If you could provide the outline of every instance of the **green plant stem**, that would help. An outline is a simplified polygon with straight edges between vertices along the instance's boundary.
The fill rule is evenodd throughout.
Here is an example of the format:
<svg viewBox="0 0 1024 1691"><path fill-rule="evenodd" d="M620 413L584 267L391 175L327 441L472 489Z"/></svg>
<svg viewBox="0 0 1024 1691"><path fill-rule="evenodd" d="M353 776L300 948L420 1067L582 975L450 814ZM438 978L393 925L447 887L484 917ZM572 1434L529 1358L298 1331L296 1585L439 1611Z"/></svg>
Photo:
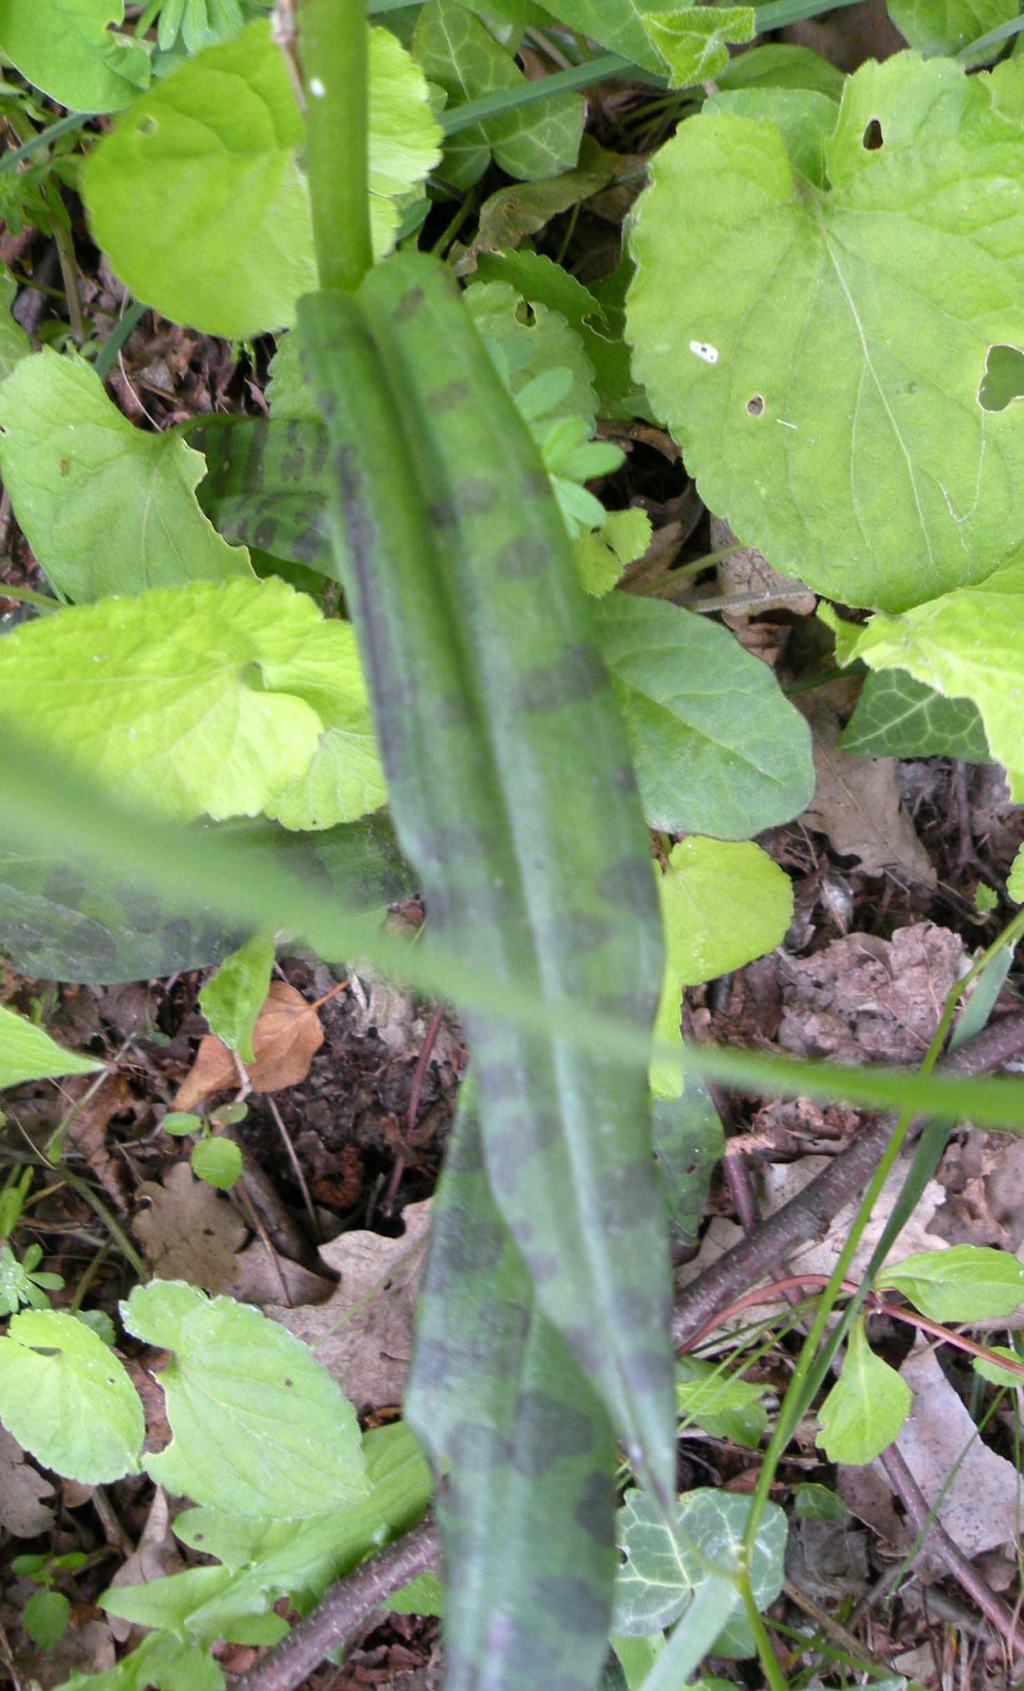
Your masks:
<svg viewBox="0 0 1024 1691"><path fill-rule="evenodd" d="M100 349L95 362L95 370L100 379L105 381L127 340L149 308L140 301L133 301L117 322Z"/></svg>
<svg viewBox="0 0 1024 1691"><path fill-rule="evenodd" d="M444 135L448 137L496 115L563 93L574 91L614 78L622 78L663 87L664 81L615 54L608 53L597 57L587 63L532 81L527 81L514 88L496 92L458 106L449 112L442 112L439 119Z"/></svg>
<svg viewBox="0 0 1024 1691"><path fill-rule="evenodd" d="M0 597L9 599L33 605L45 611L55 611L62 608L60 602L29 588L17 587L0 582Z"/></svg>
<svg viewBox="0 0 1024 1691"><path fill-rule="evenodd" d="M368 179L369 73L369 39L365 0L304 0L299 13L301 53L306 101L306 162L311 196L315 248L320 285L323 290L354 292L372 264Z"/></svg>

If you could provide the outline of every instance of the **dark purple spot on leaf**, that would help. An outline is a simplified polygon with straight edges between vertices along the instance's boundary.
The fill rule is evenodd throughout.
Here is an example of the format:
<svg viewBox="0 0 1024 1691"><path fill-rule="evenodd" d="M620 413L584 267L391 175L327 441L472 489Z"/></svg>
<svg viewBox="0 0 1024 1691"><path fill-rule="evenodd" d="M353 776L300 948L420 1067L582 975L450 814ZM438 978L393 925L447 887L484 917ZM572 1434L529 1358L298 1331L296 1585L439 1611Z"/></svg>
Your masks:
<svg viewBox="0 0 1024 1691"><path fill-rule="evenodd" d="M567 648L563 656L554 662L536 665L524 673L517 686L517 703L524 712L538 713L565 707L594 697L608 686L607 672L596 648L584 643L577 643Z"/></svg>
<svg viewBox="0 0 1024 1691"><path fill-rule="evenodd" d="M582 1456L590 1452L594 1441L594 1425L586 1414L539 1391L521 1392L516 1403L517 1438L514 1462L521 1473L541 1475L558 1462Z"/></svg>
<svg viewBox="0 0 1024 1691"><path fill-rule="evenodd" d="M402 323L409 320L418 313L424 301L424 290L418 285L404 292L392 313L393 320L397 323Z"/></svg>
<svg viewBox="0 0 1024 1691"><path fill-rule="evenodd" d="M575 1518L579 1526L602 1547L614 1542L614 1521L617 1502L616 1489L610 1475L602 1470L596 1470L589 1475L584 1487L580 1501L575 1510Z"/></svg>
<svg viewBox="0 0 1024 1691"><path fill-rule="evenodd" d="M499 576L508 579L532 579L544 574L550 567L553 553L547 543L520 536L506 542L499 553L496 562L496 569Z"/></svg>
<svg viewBox="0 0 1024 1691"><path fill-rule="evenodd" d="M534 1587L535 1600L543 1608L557 1616L566 1631L579 1636L606 1635L610 1619L610 1603L605 1594L598 1588L583 1580L562 1576L552 1576L536 1583Z"/></svg>
<svg viewBox="0 0 1024 1691"><path fill-rule="evenodd" d="M454 381L430 394L428 402L431 413L442 413L460 405L465 401L468 395L468 385L463 381Z"/></svg>

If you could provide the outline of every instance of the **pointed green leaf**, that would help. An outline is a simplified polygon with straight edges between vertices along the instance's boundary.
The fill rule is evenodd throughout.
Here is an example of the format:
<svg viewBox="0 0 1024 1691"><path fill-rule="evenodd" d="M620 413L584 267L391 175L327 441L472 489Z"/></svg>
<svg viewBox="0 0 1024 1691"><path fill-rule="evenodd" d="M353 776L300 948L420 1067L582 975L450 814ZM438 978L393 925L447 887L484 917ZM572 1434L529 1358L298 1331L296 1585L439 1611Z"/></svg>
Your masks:
<svg viewBox="0 0 1024 1691"><path fill-rule="evenodd" d="M926 1316L943 1323L992 1320L1013 1315L1024 1301L1024 1265L1010 1252L989 1247L962 1245L920 1253L884 1267L874 1281L879 1290L890 1287L899 1291Z"/></svg>
<svg viewBox="0 0 1024 1691"><path fill-rule="evenodd" d="M354 638L349 624L325 621L311 601L279 581L238 580L222 584L197 583L66 610L17 627L0 642L0 718L118 788L124 798L144 802L180 819L280 813L287 826L326 827L378 807L384 795ZM336 778L336 790L315 819L301 814L315 807L310 791L323 763Z"/></svg>
<svg viewBox="0 0 1024 1691"><path fill-rule="evenodd" d="M124 0L0 0L0 48L28 81L71 110L94 112L117 111L126 105L149 80L149 56L140 42L130 35L112 33L107 26L124 22Z"/></svg>
<svg viewBox="0 0 1024 1691"><path fill-rule="evenodd" d="M949 757L972 763L986 763L991 760L978 709L969 699L947 698L901 669L886 669L867 675L855 708L838 741L843 751L862 756L908 758Z"/></svg>
<svg viewBox="0 0 1024 1691"><path fill-rule="evenodd" d="M767 1411L762 1402L767 1390L766 1385L749 1382L723 1371L721 1367L695 1358L685 1356L677 1360L677 1405L683 1425L695 1424L713 1436L729 1439L736 1443L753 1448L758 1446L767 1425Z"/></svg>
<svg viewBox="0 0 1024 1691"><path fill-rule="evenodd" d="M139 99L91 153L83 171L83 190L92 233L129 289L169 317L212 334L246 338L293 322L296 300L317 283L308 190L299 162L303 125L283 57L264 20L256 20L234 38L187 59ZM399 218L394 199L422 180L439 158L439 131L429 108L427 85L409 56L387 30L371 30L370 189L375 248L381 254L391 246Z"/></svg>
<svg viewBox="0 0 1024 1691"><path fill-rule="evenodd" d="M578 33L592 38L602 46L656 74L663 74L664 67L661 57L652 44L645 28L645 17L650 12L664 11L664 0L557 0L557 4L550 8L561 23Z"/></svg>
<svg viewBox="0 0 1024 1691"><path fill-rule="evenodd" d="M133 427L106 395L93 369L83 361L46 350L23 362L0 390L0 467L17 519L55 589L80 603L116 594L134 595L148 588L252 575L246 551L228 546L199 508L194 491L204 472L202 457L173 433L152 434Z"/></svg>
<svg viewBox="0 0 1024 1691"><path fill-rule="evenodd" d="M818 1413L820 1428L817 1440L832 1462L851 1465L864 1465L872 1461L895 1440L910 1411L912 1392L900 1375L872 1351L868 1343L863 1318L852 1325L840 1377L823 1402Z"/></svg>
<svg viewBox="0 0 1024 1691"><path fill-rule="evenodd" d="M814 774L808 727L793 705L785 699L770 668L743 650L726 628L674 606L618 592L602 603L597 612L601 643L628 728L648 825L668 831L709 834L721 839L743 839L788 820L805 808L813 792Z"/></svg>
<svg viewBox="0 0 1024 1691"><path fill-rule="evenodd" d="M536 1307L530 1280L491 1195L472 1103L463 1098L432 1220L431 1239L405 1414L444 1478L437 1504L450 1574L444 1603L448 1691L517 1691L522 1684L595 1686L605 1654L614 1580L615 1443L606 1412L563 1341Z"/></svg>
<svg viewBox="0 0 1024 1691"><path fill-rule="evenodd" d="M992 757L1005 765L1013 799L1024 800L1024 743L1020 730L1020 701L1024 694L1024 559L1017 559L977 586L961 588L899 615L876 615L862 628L841 621L825 606L819 613L836 634L837 660L845 664L858 657L874 670L898 669L909 672L917 681L950 699L974 701Z"/></svg>
<svg viewBox="0 0 1024 1691"><path fill-rule="evenodd" d="M992 347L1024 345L1024 182L1018 170L1021 127L995 110L986 76L967 79L953 62L903 55L863 66L847 83L834 134L826 144L827 192L794 170L783 134L772 124L722 112L690 119L654 157L651 186L636 206L630 247L638 268L629 295L629 324L636 374L684 448L705 500L780 570L848 603L896 611L993 572L1024 535L1024 514L1016 493L1024 472L1024 409L1016 402L991 410L982 391ZM680 264L689 240L700 243L701 264Z"/></svg>
<svg viewBox="0 0 1024 1691"><path fill-rule="evenodd" d="M159 1376L174 1440L166 1448L145 1458L148 1473L171 1491L239 1515L272 1515L284 1520L308 1519L364 1497L368 1487L354 1409L305 1345L254 1309L223 1296L213 1299L181 1282L155 1282L135 1288L120 1310L127 1329L148 1343L173 1353Z"/></svg>
<svg viewBox="0 0 1024 1691"><path fill-rule="evenodd" d="M104 1068L101 1062L64 1050L53 1041L43 1028L0 1005L0 1088L18 1085L30 1080L59 1077L70 1074L95 1072Z"/></svg>
<svg viewBox="0 0 1024 1691"><path fill-rule="evenodd" d="M6 1337L0 1339L0 1419L14 1438L44 1466L88 1485L105 1484L139 1470L139 1456L145 1431L141 1402L125 1370L104 1341L71 1314L49 1310L26 1310L11 1319Z"/></svg>
<svg viewBox="0 0 1024 1691"><path fill-rule="evenodd" d="M492 155L509 176L528 180L553 177L575 165L579 151L583 121L583 101L579 95L563 94L546 101L500 114L482 124L458 131L446 144L441 173L456 188L467 189L485 172ZM413 40L413 52L428 80L445 91L450 109L495 92L520 86L525 78L515 62L471 9L455 0L429 0L420 9Z"/></svg>
<svg viewBox="0 0 1024 1691"><path fill-rule="evenodd" d="M256 1020L267 996L275 954L274 939L265 933L253 936L240 948L227 957L200 991L199 1002L211 1030L248 1064L253 1060L252 1035Z"/></svg>

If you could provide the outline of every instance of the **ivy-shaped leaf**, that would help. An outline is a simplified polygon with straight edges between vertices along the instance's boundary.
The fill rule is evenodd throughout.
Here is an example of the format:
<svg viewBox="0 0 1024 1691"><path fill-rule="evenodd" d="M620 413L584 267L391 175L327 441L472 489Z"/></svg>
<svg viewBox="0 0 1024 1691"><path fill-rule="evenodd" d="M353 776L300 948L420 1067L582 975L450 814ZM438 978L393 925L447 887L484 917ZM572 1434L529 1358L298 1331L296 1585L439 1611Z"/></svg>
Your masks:
<svg viewBox="0 0 1024 1691"><path fill-rule="evenodd" d="M267 22L256 20L235 37L186 60L139 99L91 153L81 176L92 233L127 286L168 317L208 333L242 338L291 323L297 298L317 285L308 188L298 160L304 129L281 52L271 40ZM379 256L390 250L398 223L396 199L422 180L439 159L439 130L430 110L426 81L407 53L387 30L374 28L370 37L370 188L374 246Z"/></svg>
<svg viewBox="0 0 1024 1691"><path fill-rule="evenodd" d="M664 1629L683 1616L712 1573L734 1573L742 1550L752 1499L710 1488L697 1488L680 1497L674 1523L668 1524L650 1496L637 1488L628 1492L619 1517L619 1542L625 1558L617 1577L614 1629L628 1636L641 1636ZM759 1527L750 1562L750 1583L756 1607L762 1612L779 1594L783 1585L787 1522L782 1508L769 1502ZM717 1637L706 1639L704 1653L741 1657L757 1653L747 1619L736 1614Z"/></svg>
<svg viewBox="0 0 1024 1691"><path fill-rule="evenodd" d="M44 1466L88 1485L105 1484L139 1470L139 1459L145 1428L141 1402L124 1368L104 1341L71 1314L50 1310L25 1310L11 1319L6 1337L0 1339L0 1419L14 1438Z"/></svg>
<svg viewBox="0 0 1024 1691"><path fill-rule="evenodd" d="M171 1491L236 1514L302 1521L364 1498L369 1488L354 1409L324 1368L298 1339L254 1309L222 1296L214 1299L180 1281L157 1281L136 1288L120 1308L127 1329L148 1343L173 1353L160 1375L173 1442L144 1460L148 1473Z"/></svg>
<svg viewBox="0 0 1024 1691"><path fill-rule="evenodd" d="M74 110L103 113L122 109L149 80L149 56L143 44L130 35L112 33L107 25L124 21L124 0L0 0L0 48L26 79L62 105Z"/></svg>
<svg viewBox="0 0 1024 1691"><path fill-rule="evenodd" d="M779 570L848 603L898 611L993 572L1024 535L1018 490L1024 473L1024 408L1015 400L996 410L983 389L992 349L1024 345L1024 182L1019 171L1021 125L996 107L992 78L967 78L954 62L900 54L881 64L869 62L850 78L825 153L827 188L796 171L784 133L771 123L722 111L688 120L652 160L652 183L635 210L630 246L637 268L628 304L637 376L679 440L706 502ZM688 242L700 243L700 265L680 264Z"/></svg>
<svg viewBox="0 0 1024 1691"><path fill-rule="evenodd" d="M901 669L887 669L867 675L854 710L838 741L841 750L860 756L910 758L949 757L980 765L991 760L978 709L969 699L947 698Z"/></svg>
<svg viewBox="0 0 1024 1691"><path fill-rule="evenodd" d="M59 1077L70 1074L95 1072L104 1066L95 1060L64 1050L53 1041L45 1030L4 1006L0 1006L0 1088L18 1085L30 1080Z"/></svg>
<svg viewBox="0 0 1024 1691"><path fill-rule="evenodd" d="M840 1377L822 1404L818 1413L820 1428L817 1440L832 1462L857 1466L869 1463L895 1440L910 1411L912 1394L904 1379L869 1347L863 1317L852 1324Z"/></svg>
<svg viewBox="0 0 1024 1691"><path fill-rule="evenodd" d="M279 581L238 580L222 584L199 583L68 609L17 627L0 642L0 719L117 788L123 798L149 805L179 819L278 813L287 826L326 827L376 808L385 796L352 629L346 623L325 621L311 601ZM327 776L334 785L321 810L316 807Z"/></svg>
<svg viewBox="0 0 1024 1691"><path fill-rule="evenodd" d="M553 177L575 166L579 152L583 122L583 102L579 95L570 94L498 115L485 123L458 132L446 145L441 173L452 186L464 190L481 178L492 157L512 177L528 180ZM524 84L523 72L475 14L458 0L429 0L420 8L413 39L413 52L427 78L446 92L450 108Z"/></svg>
<svg viewBox="0 0 1024 1691"><path fill-rule="evenodd" d="M173 433L152 434L133 427L108 397L93 369L85 361L46 350L24 361L0 388L0 468L19 523L55 589L79 603L197 580L219 581L251 572L246 552L227 545L200 509L194 491L205 472L202 457Z"/></svg>
<svg viewBox="0 0 1024 1691"><path fill-rule="evenodd" d="M1024 558L1019 558L977 585L950 592L899 615L876 615L862 628L840 620L828 606L818 612L835 632L837 659L844 665L859 657L873 670L903 670L947 699L970 700L976 706L992 757L1005 765L1013 800L1024 800L1024 738L1021 733L1020 701L1024 695Z"/></svg>

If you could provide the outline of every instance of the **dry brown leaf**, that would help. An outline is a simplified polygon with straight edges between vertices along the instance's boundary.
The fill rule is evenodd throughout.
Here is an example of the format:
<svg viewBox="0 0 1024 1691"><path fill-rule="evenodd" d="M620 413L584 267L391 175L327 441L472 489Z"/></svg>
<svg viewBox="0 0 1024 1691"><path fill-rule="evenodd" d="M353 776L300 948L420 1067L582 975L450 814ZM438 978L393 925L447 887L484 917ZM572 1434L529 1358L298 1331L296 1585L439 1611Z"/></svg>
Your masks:
<svg viewBox="0 0 1024 1691"><path fill-rule="evenodd" d="M116 1570L110 1582L112 1587L126 1587L140 1585L178 1572L186 1566L171 1528L169 1499L162 1487L157 1485L142 1533L134 1550ZM108 1617L111 1633L118 1643L126 1643L133 1629L133 1623L115 1616Z"/></svg>
<svg viewBox="0 0 1024 1691"><path fill-rule="evenodd" d="M246 1067L253 1092L276 1092L305 1080L314 1056L325 1038L316 1007L285 981L273 981L253 1032L254 1061ZM217 1092L239 1088L239 1067L233 1052L213 1034L202 1037L195 1061L174 1099L174 1109L188 1112Z"/></svg>
<svg viewBox="0 0 1024 1691"><path fill-rule="evenodd" d="M807 958L779 957L778 970L782 986L783 1009L778 1036L780 1045L798 1055L858 1064L867 1061L916 1066L926 1053L949 993L968 966L961 936L928 921L896 931L891 941L859 933L839 939Z"/></svg>
<svg viewBox="0 0 1024 1691"><path fill-rule="evenodd" d="M213 1294L230 1290L236 1271L236 1254L248 1230L228 1199L194 1176L187 1162L178 1162L167 1171L163 1185L145 1181L139 1188L140 1197L150 1199L148 1208L141 1210L132 1221L132 1230L139 1242L155 1277L166 1279L184 1279Z"/></svg>
<svg viewBox="0 0 1024 1691"><path fill-rule="evenodd" d="M342 1278L330 1301L318 1306L293 1309L270 1306L265 1312L313 1348L317 1356L359 1410L400 1402L410 1357L414 1309L432 1202L428 1200L404 1209L405 1233L397 1239L362 1230L345 1233L321 1248L323 1262Z"/></svg>
<svg viewBox="0 0 1024 1691"><path fill-rule="evenodd" d="M915 882L931 886L936 884L936 873L907 813L901 808L895 759L854 757L840 750L836 743L840 729L839 718L827 700L810 694L798 701L812 729L816 778L814 797L802 820L810 827L826 834L838 855L856 857L867 874L881 874L888 868L900 870Z"/></svg>
<svg viewBox="0 0 1024 1691"><path fill-rule="evenodd" d="M797 579L780 575L768 562L760 551L753 547L743 547L721 561L716 568L718 591L724 596L759 594L766 598L765 609L791 611L798 615L811 615L817 604L816 595ZM727 521L712 517L710 529L711 547L717 551L737 544L737 538ZM756 605L742 613L746 618L758 614Z"/></svg>
<svg viewBox="0 0 1024 1691"><path fill-rule="evenodd" d="M312 1272L301 1264L276 1252L276 1268L262 1240L255 1239L234 1257L233 1278L224 1288L234 1299L261 1307L278 1302L281 1296L282 1279L293 1307L315 1305L325 1302L335 1290L334 1280Z"/></svg>
<svg viewBox="0 0 1024 1691"><path fill-rule="evenodd" d="M22 1448L5 1429L0 1428L0 1527L17 1538L31 1538L48 1532L54 1524L53 1510L41 1500L53 1496L54 1486L30 1465Z"/></svg>
<svg viewBox="0 0 1024 1691"><path fill-rule="evenodd" d="M830 1275L851 1228L860 1200L860 1195L837 1212L825 1240L808 1242L789 1252L787 1260L793 1272ZM947 1243L929 1228L945 1193L935 1179L926 1183L912 1216L904 1228L886 1261L897 1261L921 1251L945 1249ZM862 1235L848 1270L850 1277L856 1279L864 1272L908 1175L913 1151L900 1158L886 1181ZM762 1172L766 1213L773 1214L795 1196L830 1162L831 1158L809 1156L787 1164L766 1164Z"/></svg>
<svg viewBox="0 0 1024 1691"><path fill-rule="evenodd" d="M110 1154L106 1146L106 1132L112 1118L128 1111L138 1114L138 1105L129 1092L125 1075L114 1073L107 1075L72 1117L68 1130L68 1141L83 1157L119 1215L125 1215L128 1207L124 1191L122 1166ZM65 1084L69 1095L75 1098L83 1097L95 1083L95 1077L82 1076L71 1079Z"/></svg>

